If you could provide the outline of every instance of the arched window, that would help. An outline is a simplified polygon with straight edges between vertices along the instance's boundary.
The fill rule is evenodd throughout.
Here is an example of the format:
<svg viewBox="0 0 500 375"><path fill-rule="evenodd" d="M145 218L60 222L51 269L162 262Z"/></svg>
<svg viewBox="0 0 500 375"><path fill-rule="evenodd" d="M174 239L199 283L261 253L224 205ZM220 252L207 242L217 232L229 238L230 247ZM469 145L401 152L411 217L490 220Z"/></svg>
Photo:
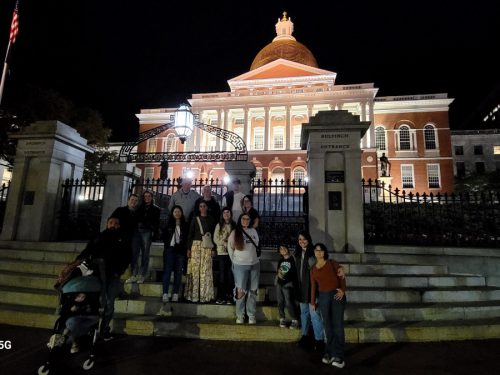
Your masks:
<svg viewBox="0 0 500 375"><path fill-rule="evenodd" d="M385 128L382 126L378 126L375 130L375 140L376 148L379 150L386 150L386 139Z"/></svg>
<svg viewBox="0 0 500 375"><path fill-rule="evenodd" d="M256 173L254 179L256 181L261 180L262 182L262 177L263 171L261 167L257 167L256 169Z"/></svg>
<svg viewBox="0 0 500 375"><path fill-rule="evenodd" d="M278 180L278 184L280 184L280 180L284 180L285 176L284 169L281 167L276 167L272 170L271 177L271 178L273 181Z"/></svg>
<svg viewBox="0 0 500 375"><path fill-rule="evenodd" d="M163 151L166 152L175 152L176 150L176 145L175 140L176 142L175 135L173 134L168 134L164 142Z"/></svg>
<svg viewBox="0 0 500 375"><path fill-rule="evenodd" d="M436 130L434 126L429 124L424 127L424 131L425 149L430 150L434 150L437 148L436 145Z"/></svg>
<svg viewBox="0 0 500 375"><path fill-rule="evenodd" d="M305 169L302 167L298 167L293 170L293 178L297 184L300 180L301 183L304 183L306 174Z"/></svg>
<svg viewBox="0 0 500 375"><path fill-rule="evenodd" d="M402 150L411 150L411 140L410 129L407 125L402 125L399 129L399 149Z"/></svg>

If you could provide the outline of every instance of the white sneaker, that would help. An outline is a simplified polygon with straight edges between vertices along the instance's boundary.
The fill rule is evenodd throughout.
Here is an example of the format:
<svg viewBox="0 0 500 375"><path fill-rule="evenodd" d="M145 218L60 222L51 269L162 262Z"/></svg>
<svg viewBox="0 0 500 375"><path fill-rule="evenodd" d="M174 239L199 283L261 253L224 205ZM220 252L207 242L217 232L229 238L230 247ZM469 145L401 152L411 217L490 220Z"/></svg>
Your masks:
<svg viewBox="0 0 500 375"><path fill-rule="evenodd" d="M164 293L162 296L162 302L164 303L169 302L170 297L169 294Z"/></svg>
<svg viewBox="0 0 500 375"><path fill-rule="evenodd" d="M71 347L70 352L71 354L78 353L80 350L79 345L75 342L73 342Z"/></svg>
<svg viewBox="0 0 500 375"><path fill-rule="evenodd" d="M177 293L174 293L172 297L172 302L178 302L179 298L179 297Z"/></svg>
<svg viewBox="0 0 500 375"><path fill-rule="evenodd" d="M256 318L254 316L250 316L249 319L248 324L253 325L257 324L256 323Z"/></svg>
<svg viewBox="0 0 500 375"><path fill-rule="evenodd" d="M341 359L336 357L333 357L331 361L331 365L338 368L343 368L345 366L345 362Z"/></svg>
<svg viewBox="0 0 500 375"><path fill-rule="evenodd" d="M137 282L137 278L136 276L132 276L124 282L127 284L132 283L133 283Z"/></svg>
<svg viewBox="0 0 500 375"><path fill-rule="evenodd" d="M299 328L299 324L298 320L292 320L290 327L290 329L295 329Z"/></svg>
<svg viewBox="0 0 500 375"><path fill-rule="evenodd" d="M279 327L282 328L286 328L286 323L285 319L282 319L282 317L279 321Z"/></svg>
<svg viewBox="0 0 500 375"><path fill-rule="evenodd" d="M145 283L144 282L144 276L139 275L138 277L137 275L137 281L135 281L139 284Z"/></svg>
<svg viewBox="0 0 500 375"><path fill-rule="evenodd" d="M236 324L244 324L244 320L241 318L237 318L236 320Z"/></svg>

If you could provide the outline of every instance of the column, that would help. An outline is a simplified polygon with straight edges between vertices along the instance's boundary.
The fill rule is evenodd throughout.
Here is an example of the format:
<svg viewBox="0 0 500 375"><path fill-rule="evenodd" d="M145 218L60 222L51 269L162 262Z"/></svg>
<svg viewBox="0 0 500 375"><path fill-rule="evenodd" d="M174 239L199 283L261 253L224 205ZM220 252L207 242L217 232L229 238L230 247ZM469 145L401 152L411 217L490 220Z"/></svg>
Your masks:
<svg viewBox="0 0 500 375"><path fill-rule="evenodd" d="M244 116L243 135L243 139L246 144L248 150L250 149L250 145L248 141L249 126L248 125L248 116L249 110L246 106L243 110L244 110Z"/></svg>
<svg viewBox="0 0 500 375"><path fill-rule="evenodd" d="M286 150L290 150L291 141L290 143L291 135L291 106L286 106L286 124L285 133L286 141L285 148Z"/></svg>
<svg viewBox="0 0 500 375"><path fill-rule="evenodd" d="M270 133L270 107L266 106L265 108L264 106L265 117L264 146L264 150L268 151L269 149L269 143L271 134Z"/></svg>
<svg viewBox="0 0 500 375"><path fill-rule="evenodd" d="M195 134L195 141L196 147L195 151L199 152L201 151L202 139L202 135L203 131L201 129L197 128L196 127L194 132ZM199 121L202 123L204 123L203 115L203 111L200 111L199 114Z"/></svg>
<svg viewBox="0 0 500 375"><path fill-rule="evenodd" d="M307 104L307 110L308 122L312 116L313 109L313 105L309 104L308 106Z"/></svg>
<svg viewBox="0 0 500 375"><path fill-rule="evenodd" d="M222 119L222 111L219 107L217 110L217 127L220 128L222 127L221 121ZM220 146L221 142L221 138L217 137L216 138L216 150L219 151L221 150Z"/></svg>
<svg viewBox="0 0 500 375"><path fill-rule="evenodd" d="M228 124L229 110L226 108L223 109L224 115L224 119L223 128L224 130L228 130ZM222 151L227 151L227 141L224 141L222 147Z"/></svg>

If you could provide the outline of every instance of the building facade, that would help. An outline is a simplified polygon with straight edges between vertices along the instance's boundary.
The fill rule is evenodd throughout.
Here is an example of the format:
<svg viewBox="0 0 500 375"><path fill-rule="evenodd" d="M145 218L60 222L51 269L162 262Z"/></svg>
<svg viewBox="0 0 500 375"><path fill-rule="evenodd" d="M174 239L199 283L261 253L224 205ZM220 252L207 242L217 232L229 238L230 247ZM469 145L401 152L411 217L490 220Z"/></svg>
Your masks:
<svg viewBox="0 0 500 375"><path fill-rule="evenodd" d="M451 137L452 141L454 164L454 175L460 178L467 177L474 174L478 175L500 171L500 129L485 129L483 130L462 130L452 131Z"/></svg>
<svg viewBox="0 0 500 375"><path fill-rule="evenodd" d="M390 184L408 192L449 192L453 190L453 167L448 116L449 104L453 101L444 94L389 97L377 97L378 90L373 83L346 85L336 85L337 73L319 68L313 54L293 37L293 23L285 14L276 24L276 37L256 55L249 71L229 80L229 91L223 92L193 94L189 102L200 121L238 134L246 143L250 160L256 167L258 179L307 179L307 152L300 147L301 130L317 112L331 110L345 110L359 116L361 121L370 121L372 125L362 140L362 174L365 179L377 179L380 175L380 157L384 152L390 162ZM231 146L211 134L195 129L184 145L180 143L172 129L138 145L138 152L205 151L226 151ZM223 178L225 174L223 163L172 163L169 168L169 177L188 176L196 178ZM169 122L175 108L144 109L137 115L142 132ZM145 178L158 178L160 174L160 165L139 165Z"/></svg>

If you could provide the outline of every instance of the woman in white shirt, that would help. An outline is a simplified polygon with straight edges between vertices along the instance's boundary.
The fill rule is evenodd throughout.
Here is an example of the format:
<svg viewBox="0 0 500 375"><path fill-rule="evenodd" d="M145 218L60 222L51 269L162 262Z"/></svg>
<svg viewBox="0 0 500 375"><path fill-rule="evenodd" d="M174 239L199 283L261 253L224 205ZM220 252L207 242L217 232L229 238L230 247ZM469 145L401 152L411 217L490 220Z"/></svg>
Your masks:
<svg viewBox="0 0 500 375"><path fill-rule="evenodd" d="M248 324L256 324L256 311L257 293L259 284L260 270L260 263L257 254L257 247L259 242L259 238L256 230L250 227L250 216L244 212L239 218L236 227L229 236L228 243L228 252L233 264L233 272L235 283L236 317L236 324L243 324L245 316L245 308L248 316Z"/></svg>

